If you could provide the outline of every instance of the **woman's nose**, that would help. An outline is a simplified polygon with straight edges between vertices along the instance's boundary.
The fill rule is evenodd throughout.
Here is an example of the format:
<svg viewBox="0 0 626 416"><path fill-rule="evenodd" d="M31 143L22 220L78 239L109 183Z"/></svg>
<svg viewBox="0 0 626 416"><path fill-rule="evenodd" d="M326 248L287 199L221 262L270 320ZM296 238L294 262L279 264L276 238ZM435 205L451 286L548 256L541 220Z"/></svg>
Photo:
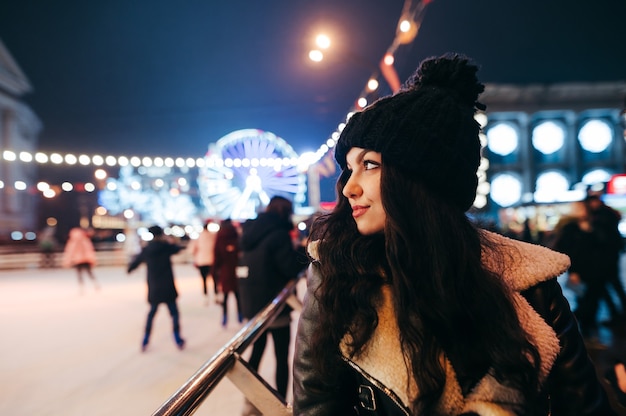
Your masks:
<svg viewBox="0 0 626 416"><path fill-rule="evenodd" d="M359 195L360 189L354 178L354 176L351 176L344 186L342 192L343 195L347 198L353 198Z"/></svg>

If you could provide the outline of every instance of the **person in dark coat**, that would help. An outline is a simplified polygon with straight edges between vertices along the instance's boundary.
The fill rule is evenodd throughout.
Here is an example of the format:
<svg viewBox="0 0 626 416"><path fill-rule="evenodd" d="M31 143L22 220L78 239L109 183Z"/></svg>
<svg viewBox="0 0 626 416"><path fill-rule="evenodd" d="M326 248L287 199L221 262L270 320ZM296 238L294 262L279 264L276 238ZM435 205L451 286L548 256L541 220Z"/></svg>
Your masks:
<svg viewBox="0 0 626 416"><path fill-rule="evenodd" d="M625 327L626 321L626 292L622 284L619 265L621 253L624 249L624 241L619 230L619 224L621 220L621 214L616 210L610 207L597 195L592 194L585 197L585 204L588 210L592 232L595 238L598 255L597 260L598 266L596 272L600 279L604 280L607 286L613 290L619 299L619 308L613 305L613 301L608 291L604 297L611 314L611 319L607 323L611 326Z"/></svg>
<svg viewBox="0 0 626 416"><path fill-rule="evenodd" d="M228 302L229 294L233 293L236 300L238 316L238 321L241 323L243 319L241 309L237 275L236 272L239 260L239 234L235 226L229 218L220 222L220 229L217 234L215 243L214 254L214 274L216 278L220 283L224 297L222 303L223 307L222 326L226 327L228 319Z"/></svg>
<svg viewBox="0 0 626 416"><path fill-rule="evenodd" d="M243 264L248 267L248 277L240 280L243 316L250 320L273 299L285 286L290 280L295 279L308 265L301 260L295 248L290 235L293 225L291 218L293 211L292 203L284 197L275 196L270 201L265 211L256 218L243 224L241 246L243 253ZM290 309L287 305L268 330L273 339L276 359L276 389L285 398L287 391L289 368L288 360L290 337ZM266 333L263 333L255 342L249 364L257 371L266 344Z"/></svg>
<svg viewBox="0 0 626 416"><path fill-rule="evenodd" d="M172 318L174 339L179 349L183 349L185 342L180 335L179 313L176 301L178 294L175 286L171 260L171 256L179 252L183 248L166 240L162 228L158 226L153 226L148 229L154 237L128 265L127 273L132 273L140 264L145 262L147 267L148 301L150 305L150 310L148 314L142 346L142 351L146 350L148 344L154 317L160 303L166 303Z"/></svg>
<svg viewBox="0 0 626 416"><path fill-rule="evenodd" d="M574 312L578 321L582 335L585 339L593 344L597 344L597 336L598 326L597 317L600 299L608 297L605 276L596 272L603 266L599 260L602 255L602 248L598 245L590 223L589 213L583 201L572 202L571 214L567 217L563 217L555 229L556 233L552 248L569 256L571 261L571 265L568 271L568 286L574 290L577 296ZM616 307L611 303L611 308Z"/></svg>

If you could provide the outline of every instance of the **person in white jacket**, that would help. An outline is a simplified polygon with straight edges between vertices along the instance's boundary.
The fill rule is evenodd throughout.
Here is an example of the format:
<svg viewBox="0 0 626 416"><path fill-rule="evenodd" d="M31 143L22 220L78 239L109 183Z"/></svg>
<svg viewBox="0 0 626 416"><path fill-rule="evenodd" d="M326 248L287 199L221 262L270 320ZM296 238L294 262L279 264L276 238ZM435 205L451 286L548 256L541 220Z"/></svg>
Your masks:
<svg viewBox="0 0 626 416"><path fill-rule="evenodd" d="M199 271L202 279L203 291L208 303L208 293L207 280L210 275L213 281L214 292L217 300L218 292L218 283L215 278L213 272L215 242L219 225L211 220L207 220L204 225L203 229L197 239L191 241L188 246L188 250L192 256L194 265Z"/></svg>

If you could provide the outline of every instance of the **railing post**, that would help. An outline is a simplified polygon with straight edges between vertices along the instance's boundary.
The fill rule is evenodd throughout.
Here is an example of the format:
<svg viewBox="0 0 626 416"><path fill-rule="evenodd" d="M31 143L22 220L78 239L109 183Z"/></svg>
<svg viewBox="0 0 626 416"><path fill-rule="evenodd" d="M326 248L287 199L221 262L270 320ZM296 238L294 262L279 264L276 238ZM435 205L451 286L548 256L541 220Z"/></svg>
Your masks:
<svg viewBox="0 0 626 416"><path fill-rule="evenodd" d="M280 416L292 416L291 408L270 385L251 368L246 363L237 353L234 364L226 374L229 379L244 395L263 415Z"/></svg>

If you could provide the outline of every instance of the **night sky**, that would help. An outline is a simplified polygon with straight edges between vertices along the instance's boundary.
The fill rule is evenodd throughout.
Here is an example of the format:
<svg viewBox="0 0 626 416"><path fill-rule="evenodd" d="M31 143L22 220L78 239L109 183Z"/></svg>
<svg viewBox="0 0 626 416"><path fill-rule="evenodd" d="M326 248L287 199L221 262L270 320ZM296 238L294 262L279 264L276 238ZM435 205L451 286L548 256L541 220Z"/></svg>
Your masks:
<svg viewBox="0 0 626 416"><path fill-rule="evenodd" d="M400 0L336 0L200 1L131 0L57 1L14 0L0 2L0 37L34 88L24 99L43 122L39 148L43 151L197 157L204 154L208 144L237 129L254 128L270 131L288 141L298 153L317 149L341 122L371 73L370 66L376 64L392 41L404 1ZM482 67L479 76L484 82L521 84L626 80L626 1L622 0L546 0L518 1L488 0L434 0L428 7L417 39L398 56L396 67L402 80L409 76L423 58L453 50L473 57ZM314 33L324 27L335 41L329 60L315 67L307 58Z"/></svg>

